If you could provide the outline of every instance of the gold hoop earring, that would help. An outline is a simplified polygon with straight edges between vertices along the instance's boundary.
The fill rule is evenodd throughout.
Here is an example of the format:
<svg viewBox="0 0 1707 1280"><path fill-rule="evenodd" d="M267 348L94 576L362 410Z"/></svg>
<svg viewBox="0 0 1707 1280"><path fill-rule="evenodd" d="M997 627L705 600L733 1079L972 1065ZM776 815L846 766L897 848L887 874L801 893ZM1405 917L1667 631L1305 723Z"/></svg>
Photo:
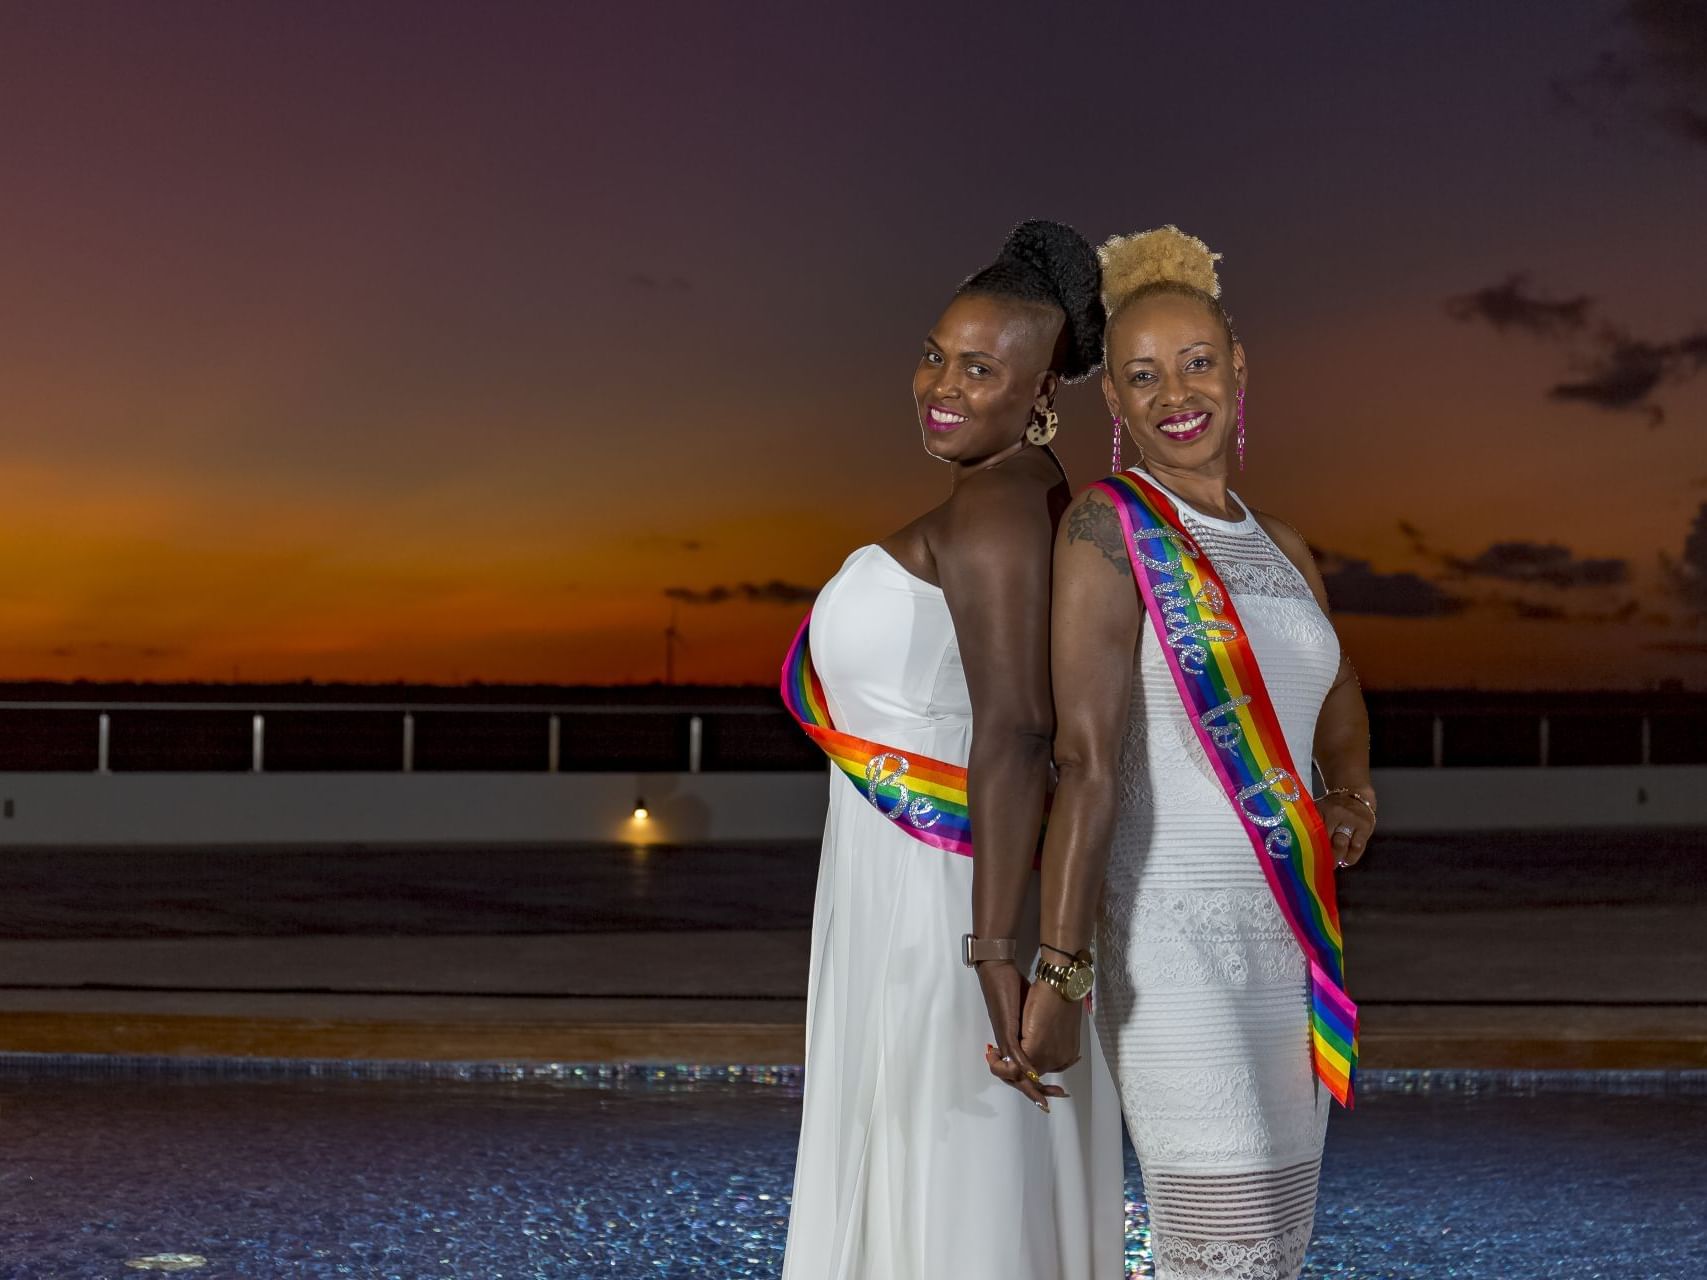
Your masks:
<svg viewBox="0 0 1707 1280"><path fill-rule="evenodd" d="M1040 413L1034 410L1032 422L1025 431L1025 440L1035 446L1045 446L1051 442L1057 432L1059 419L1056 411L1051 406Z"/></svg>

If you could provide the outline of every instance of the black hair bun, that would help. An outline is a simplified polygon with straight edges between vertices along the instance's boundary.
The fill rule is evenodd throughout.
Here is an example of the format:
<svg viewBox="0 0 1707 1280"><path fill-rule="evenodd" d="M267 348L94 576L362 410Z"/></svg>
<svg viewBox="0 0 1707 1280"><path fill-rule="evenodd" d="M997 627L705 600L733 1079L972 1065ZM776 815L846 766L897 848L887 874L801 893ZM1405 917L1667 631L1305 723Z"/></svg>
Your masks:
<svg viewBox="0 0 1707 1280"><path fill-rule="evenodd" d="M1101 269L1096 252L1079 232L1064 223L1040 219L1022 221L1009 235L996 261L967 281L962 290L1019 297L1024 300L1053 302L1065 312L1065 348L1060 375L1069 382L1085 377L1100 364L1106 314L1101 297Z"/></svg>

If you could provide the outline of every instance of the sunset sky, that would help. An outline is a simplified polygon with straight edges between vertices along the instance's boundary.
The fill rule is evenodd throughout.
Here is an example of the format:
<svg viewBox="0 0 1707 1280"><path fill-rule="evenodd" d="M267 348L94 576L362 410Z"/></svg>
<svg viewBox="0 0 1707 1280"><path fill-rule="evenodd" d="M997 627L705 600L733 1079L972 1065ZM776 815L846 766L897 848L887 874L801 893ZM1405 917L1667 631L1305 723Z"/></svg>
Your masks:
<svg viewBox="0 0 1707 1280"><path fill-rule="evenodd" d="M0 429L0 678L634 681L662 675L662 634L676 609L683 680L768 680L810 593L846 556L940 500L947 480L921 450L909 390L918 343L951 291L1024 216L1068 219L1094 239L1173 221L1222 250L1225 296L1250 352L1250 465L1239 491L1298 526L1324 554L1348 646L1371 686L1631 687L1671 678L1707 688L1707 361L1707 9L1678 3L1158 5L988 2L973 6L429 4L9 4L0 10ZM1107 418L1089 385L1064 398L1062 455L1078 485L1107 467Z"/></svg>

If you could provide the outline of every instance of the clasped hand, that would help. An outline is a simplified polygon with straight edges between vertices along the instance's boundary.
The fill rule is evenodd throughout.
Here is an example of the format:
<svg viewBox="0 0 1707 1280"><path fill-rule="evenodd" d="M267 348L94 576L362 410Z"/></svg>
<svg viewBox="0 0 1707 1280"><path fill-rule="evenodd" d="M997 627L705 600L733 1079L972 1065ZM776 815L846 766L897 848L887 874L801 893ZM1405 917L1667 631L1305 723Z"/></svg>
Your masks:
<svg viewBox="0 0 1707 1280"><path fill-rule="evenodd" d="M1028 984L1013 962L991 960L977 965L977 972L985 1000L995 1043L985 1045L986 1062L992 1075L1019 1091L1046 1113L1049 1109L1048 1099L1069 1097L1061 1085L1043 1083L1041 1074L1059 1067L1039 1065L1028 1052L1022 1030L1022 1012L1028 1010L1041 984ZM1051 989L1044 993L1058 1004L1064 1004Z"/></svg>
<svg viewBox="0 0 1707 1280"><path fill-rule="evenodd" d="M1005 962L987 962L977 967L996 1043L986 1046L986 1061L992 1074L1022 1093L1047 1113L1049 1098L1070 1096L1062 1086L1043 1082L1039 1077L1071 1067L1079 1060L1082 1013L1080 1003L1066 1001L1047 983L1027 983L1016 966Z"/></svg>

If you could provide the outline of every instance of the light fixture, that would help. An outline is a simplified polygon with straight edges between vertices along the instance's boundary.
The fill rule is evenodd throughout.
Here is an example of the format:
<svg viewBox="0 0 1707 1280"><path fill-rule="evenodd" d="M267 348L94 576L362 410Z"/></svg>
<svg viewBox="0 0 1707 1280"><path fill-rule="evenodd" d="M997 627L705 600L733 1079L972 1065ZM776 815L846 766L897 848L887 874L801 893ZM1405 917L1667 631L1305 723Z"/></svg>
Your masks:
<svg viewBox="0 0 1707 1280"><path fill-rule="evenodd" d="M649 820L649 812L644 798L636 796L632 817L636 822L643 822Z"/></svg>

